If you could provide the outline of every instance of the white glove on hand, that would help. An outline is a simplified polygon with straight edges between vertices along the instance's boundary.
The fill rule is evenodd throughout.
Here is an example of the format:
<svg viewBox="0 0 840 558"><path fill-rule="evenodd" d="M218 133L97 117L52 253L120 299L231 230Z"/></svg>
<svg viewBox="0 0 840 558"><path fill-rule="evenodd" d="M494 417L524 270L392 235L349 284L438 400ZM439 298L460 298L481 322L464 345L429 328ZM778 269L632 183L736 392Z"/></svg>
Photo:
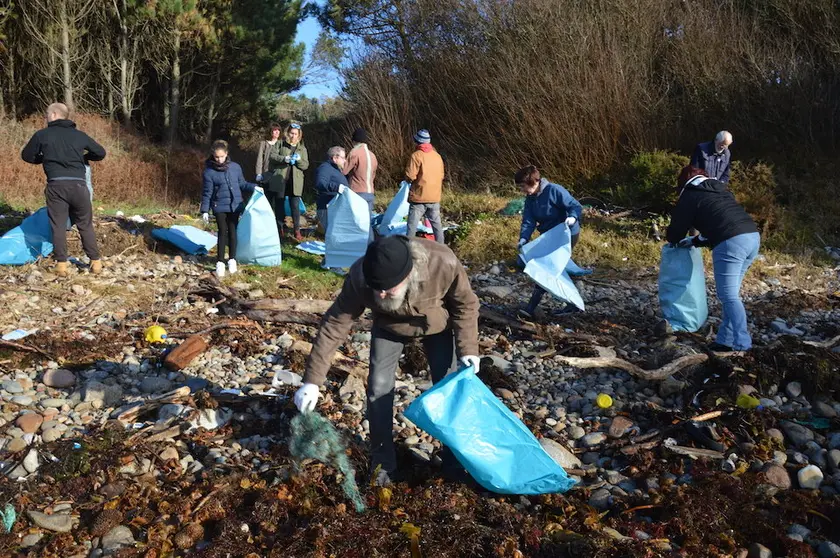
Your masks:
<svg viewBox="0 0 840 558"><path fill-rule="evenodd" d="M692 237L688 237L684 238L678 242L678 247L685 248L687 248L693 246L693 244L695 237L691 236Z"/></svg>
<svg viewBox="0 0 840 558"><path fill-rule="evenodd" d="M300 412L305 413L314 410L320 395L318 386L310 383L304 383L302 387L294 394L294 402Z"/></svg>
<svg viewBox="0 0 840 558"><path fill-rule="evenodd" d="M520 239L517 246L517 247L521 249L521 247L525 245L528 242L527 239L521 238Z"/></svg>
<svg viewBox="0 0 840 558"><path fill-rule="evenodd" d="M262 182L263 178L263 176L262 174L258 174L256 177L256 181L258 182Z"/></svg>
<svg viewBox="0 0 840 558"><path fill-rule="evenodd" d="M565 221L565 224L570 227L574 226L577 221L576 217L570 216L572 217L567 217Z"/></svg>
<svg viewBox="0 0 840 558"><path fill-rule="evenodd" d="M480 369L480 360L478 356L470 355L462 357L460 360L463 365L468 366L472 366L477 374Z"/></svg>
<svg viewBox="0 0 840 558"><path fill-rule="evenodd" d="M205 212L204 214L203 212L201 217L204 223L209 223L209 213Z"/></svg>
<svg viewBox="0 0 840 558"><path fill-rule="evenodd" d="M346 185L340 184L338 188L338 193L341 194L345 193L348 189Z"/></svg>
<svg viewBox="0 0 840 558"><path fill-rule="evenodd" d="M288 155L284 157L284 162L288 164L289 163L291 162L291 157L292 156Z"/></svg>

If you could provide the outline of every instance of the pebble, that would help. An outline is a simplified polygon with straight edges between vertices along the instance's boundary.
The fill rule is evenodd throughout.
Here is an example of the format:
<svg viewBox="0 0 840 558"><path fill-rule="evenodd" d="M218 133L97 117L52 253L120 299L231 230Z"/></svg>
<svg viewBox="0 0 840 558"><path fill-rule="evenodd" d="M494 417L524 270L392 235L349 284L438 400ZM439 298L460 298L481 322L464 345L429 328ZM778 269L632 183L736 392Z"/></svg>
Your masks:
<svg viewBox="0 0 840 558"><path fill-rule="evenodd" d="M13 438L7 445L5 449L9 452L12 453L20 452L28 446L27 442L22 438Z"/></svg>
<svg viewBox="0 0 840 558"><path fill-rule="evenodd" d="M757 543L753 543L750 547L748 553L748 558L773 558L773 554L770 549L762 545Z"/></svg>
<svg viewBox="0 0 840 558"><path fill-rule="evenodd" d="M6 391L7 393L12 394L19 394L25 391L19 382L10 380L2 381L2 389Z"/></svg>
<svg viewBox="0 0 840 558"><path fill-rule="evenodd" d="M29 534L23 537L21 541L21 547L25 549L30 548L38 544L43 537L44 537L44 533L35 533L33 534Z"/></svg>
<svg viewBox="0 0 840 558"><path fill-rule="evenodd" d="M785 390L789 397L795 398L800 396L802 392L802 388L800 382L789 382L785 389Z"/></svg>
<svg viewBox="0 0 840 558"><path fill-rule="evenodd" d="M103 536L100 543L103 550L106 554L112 553L123 548L135 547L135 540L131 531L127 526L117 526L110 530L107 534Z"/></svg>
<svg viewBox="0 0 840 558"><path fill-rule="evenodd" d="M601 444L607 440L607 435L603 433L599 432L596 432L585 435L581 440L582 445L586 447L592 447L597 446Z"/></svg>
<svg viewBox="0 0 840 558"><path fill-rule="evenodd" d="M584 437L586 434L585 430L579 426L575 425L567 429L569 436L572 440L578 440Z"/></svg>
<svg viewBox="0 0 840 558"><path fill-rule="evenodd" d="M552 458L556 463L565 469L576 469L582 466L581 460L561 444L553 440L547 438L543 438L539 440L541 446Z"/></svg>
<svg viewBox="0 0 840 558"><path fill-rule="evenodd" d="M23 407L27 407L33 404L33 399L31 396L23 395L12 396L11 401L14 403Z"/></svg>
<svg viewBox="0 0 840 558"><path fill-rule="evenodd" d="M172 386L172 382L166 378L154 376L147 376L141 381L140 388L141 392L149 394L165 392L169 391Z"/></svg>
<svg viewBox="0 0 840 558"><path fill-rule="evenodd" d="M612 503L613 498L609 490L605 488L600 488L594 491L593 491L588 501L589 505L598 510L603 511L609 509Z"/></svg>
<svg viewBox="0 0 840 558"><path fill-rule="evenodd" d="M44 375L42 380L45 385L56 388L67 388L76 384L76 376L71 371L64 369L55 369L53 370L48 370Z"/></svg>
<svg viewBox="0 0 840 558"><path fill-rule="evenodd" d="M816 416L826 418L836 418L838 413L831 405L822 401L819 401L813 404L813 411Z"/></svg>
<svg viewBox="0 0 840 558"><path fill-rule="evenodd" d="M806 489L818 489L824 478L822 471L816 465L808 465L798 471L797 476L800 487Z"/></svg>
<svg viewBox="0 0 840 558"><path fill-rule="evenodd" d="M766 435L773 440L782 443L784 442L784 434L780 430L775 428L771 428L766 431Z"/></svg>
<svg viewBox="0 0 840 558"><path fill-rule="evenodd" d="M15 422L16 425L25 433L33 433L37 432L44 420L40 414L36 413L26 413L19 416Z"/></svg>
<svg viewBox="0 0 840 558"><path fill-rule="evenodd" d="M50 531L63 533L70 532L73 526L72 517L68 514L57 514L49 515L33 510L28 510L27 514L32 521L39 527Z"/></svg>
<svg viewBox="0 0 840 558"><path fill-rule="evenodd" d="M46 408L60 408L64 406L69 404L69 400L65 399L55 398L48 398L40 401L40 405Z"/></svg>
<svg viewBox="0 0 840 558"><path fill-rule="evenodd" d="M513 401L515 397L514 393L508 389L502 388L496 388L496 393L504 399L508 401Z"/></svg>
<svg viewBox="0 0 840 558"><path fill-rule="evenodd" d="M615 417L610 425L608 432L608 437L616 439L621 438L633 425L632 421L626 417L620 415Z"/></svg>
<svg viewBox="0 0 840 558"><path fill-rule="evenodd" d="M776 487L785 490L789 489L791 487L792 483L790 476L785 468L776 464L767 466L764 472L767 482Z"/></svg>
<svg viewBox="0 0 840 558"><path fill-rule="evenodd" d="M123 395L123 390L121 386L117 385L109 385L96 381L91 381L86 384L84 391L84 402L94 403L98 402L107 407L112 407L118 405L122 399Z"/></svg>
<svg viewBox="0 0 840 558"><path fill-rule="evenodd" d="M828 451L826 457L828 466L834 471L840 470L840 450L836 449Z"/></svg>
<svg viewBox="0 0 840 558"><path fill-rule="evenodd" d="M808 441L814 440L814 432L804 426L788 421L781 421L780 426L785 435L794 446L801 447L805 446Z"/></svg>
<svg viewBox="0 0 840 558"><path fill-rule="evenodd" d="M28 473L33 473L37 471L39 467L39 461L38 454L37 450L33 448L27 454L23 460L22 464Z"/></svg>

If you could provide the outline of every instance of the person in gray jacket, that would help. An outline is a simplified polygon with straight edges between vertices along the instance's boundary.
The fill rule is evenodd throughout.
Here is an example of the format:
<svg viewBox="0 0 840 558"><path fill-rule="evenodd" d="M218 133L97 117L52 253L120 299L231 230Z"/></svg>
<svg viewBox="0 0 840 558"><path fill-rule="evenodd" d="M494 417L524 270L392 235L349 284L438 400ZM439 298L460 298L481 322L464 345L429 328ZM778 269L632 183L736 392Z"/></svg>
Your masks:
<svg viewBox="0 0 840 558"><path fill-rule="evenodd" d="M256 166L256 183L261 184L268 182L270 175L270 157L272 150L279 147L279 139L282 133L282 127L278 124L272 124L269 129L269 139L264 139L260 142Z"/></svg>

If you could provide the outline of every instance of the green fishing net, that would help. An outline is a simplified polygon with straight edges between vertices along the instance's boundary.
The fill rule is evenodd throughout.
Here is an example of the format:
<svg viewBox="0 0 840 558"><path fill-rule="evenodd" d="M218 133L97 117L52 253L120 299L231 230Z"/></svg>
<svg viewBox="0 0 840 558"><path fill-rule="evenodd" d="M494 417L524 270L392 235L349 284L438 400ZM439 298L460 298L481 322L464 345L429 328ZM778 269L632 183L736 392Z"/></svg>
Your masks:
<svg viewBox="0 0 840 558"><path fill-rule="evenodd" d="M500 211L501 215L510 216L522 214L524 209L525 198L523 197L521 198L517 198L511 201L507 204L505 208Z"/></svg>
<svg viewBox="0 0 840 558"><path fill-rule="evenodd" d="M339 433L331 423L317 412L312 412L297 414L291 421L290 453L297 463L305 459L313 459L334 467L343 474L342 488L345 495L354 505L358 512L363 512L365 507L355 480L355 472L350 463L346 453L346 448Z"/></svg>

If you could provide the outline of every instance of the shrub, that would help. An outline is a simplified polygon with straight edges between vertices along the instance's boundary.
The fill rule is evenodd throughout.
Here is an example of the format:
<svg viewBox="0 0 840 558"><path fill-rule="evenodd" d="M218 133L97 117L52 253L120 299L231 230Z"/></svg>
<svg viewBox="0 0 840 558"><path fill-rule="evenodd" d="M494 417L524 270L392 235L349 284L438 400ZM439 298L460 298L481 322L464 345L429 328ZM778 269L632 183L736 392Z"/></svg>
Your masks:
<svg viewBox="0 0 840 558"><path fill-rule="evenodd" d="M632 206L643 206L658 212L669 210L677 200L677 178L681 169L689 162L688 158L673 152L656 150L651 152L643 152L635 154L630 162L630 188L629 193Z"/></svg>
<svg viewBox="0 0 840 558"><path fill-rule="evenodd" d="M745 165L738 161L733 161L729 186L738 201L755 220L763 236L768 236L778 220L781 209L778 204L776 192L777 186L772 166L762 163Z"/></svg>

